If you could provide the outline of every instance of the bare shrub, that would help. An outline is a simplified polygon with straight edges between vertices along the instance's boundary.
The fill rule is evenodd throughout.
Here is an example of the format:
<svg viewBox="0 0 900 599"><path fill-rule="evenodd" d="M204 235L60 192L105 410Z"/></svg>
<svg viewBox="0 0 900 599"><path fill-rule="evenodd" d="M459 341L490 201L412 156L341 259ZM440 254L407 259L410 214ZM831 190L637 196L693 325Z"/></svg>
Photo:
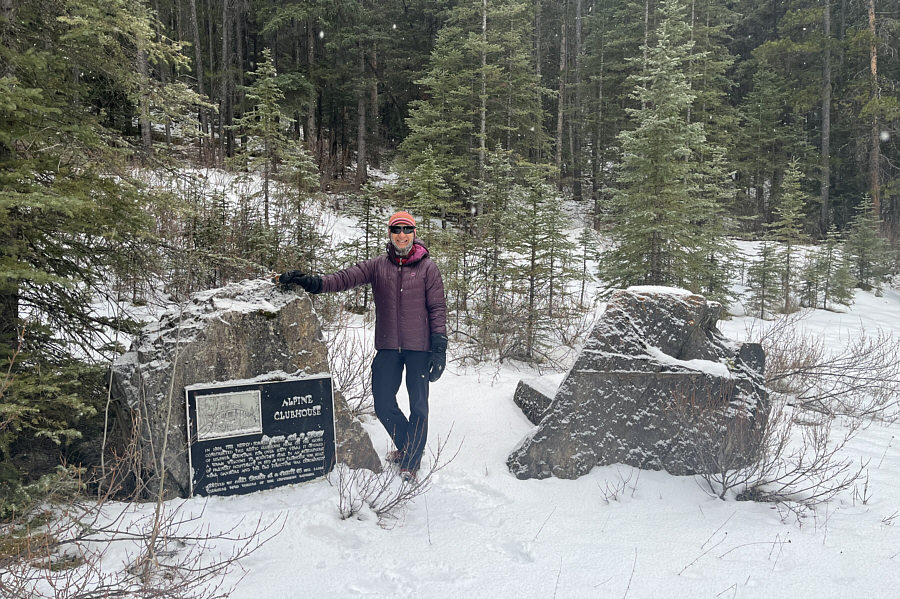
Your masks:
<svg viewBox="0 0 900 599"><path fill-rule="evenodd" d="M640 469L632 469L627 476L623 476L620 470L617 468L618 481L604 481L604 486L598 485L604 502L608 504L614 501L619 501L630 488L630 494L633 498L640 476ZM631 479L635 472L637 477L632 485Z"/></svg>
<svg viewBox="0 0 900 599"><path fill-rule="evenodd" d="M842 454L847 443L857 431L857 425L852 421L847 432L836 438L832 433L833 417L789 405L783 396L775 394L770 397L771 408L765 420L755 422L746 411L735 412L735 406L727 406L717 410L685 401L676 402L673 412L680 425L697 467L697 477L710 494L722 499L732 495L738 500L748 500L774 502L787 506L790 511L798 514L832 498L837 494L851 487L862 478L865 464L856 464L853 459Z"/></svg>
<svg viewBox="0 0 900 599"><path fill-rule="evenodd" d="M344 464L338 464L329 476L330 481L335 481L339 494L338 508L342 520L360 516L369 509L377 517L379 525L389 529L401 517L404 510L409 503L429 490L436 474L454 460L459 450L448 456L448 438L438 440L436 447L431 453L431 462L429 467L420 469L414 481L404 481L398 477L396 467L388 467L378 474L366 469L351 469Z"/></svg>
<svg viewBox="0 0 900 599"><path fill-rule="evenodd" d="M375 355L374 345L367 338L368 328L351 326L346 313L343 318L331 325L328 335L328 358L330 371L335 387L344 396L352 415L357 416L374 413L371 385L370 367Z"/></svg>
<svg viewBox="0 0 900 599"><path fill-rule="evenodd" d="M766 382L770 389L791 396L791 402L809 410L816 410L827 414L893 420L900 417L900 340L880 329L873 334L863 331L854 337L849 337L832 352L824 342L799 326L807 313L798 313L783 318L766 330L751 333L764 348L766 355Z"/></svg>
<svg viewBox="0 0 900 599"><path fill-rule="evenodd" d="M0 599L44 598L90 599L104 597L187 599L212 599L229 596L230 589L223 586L226 575L240 567L240 561L278 533L283 525L283 519L265 525L260 518L252 527L240 522L228 530L216 531L203 521L203 514L185 514L183 508L196 502L163 502L165 462L161 457L159 468L162 473L155 504L138 504L129 502L141 493L137 439L140 428L125 431L117 449L109 448L114 458L103 463L94 480L84 482L79 478L83 470L63 467L55 479L41 479L55 483L32 496L41 497L0 525ZM88 488L97 489L97 497L89 498L85 493ZM166 439L171 422L170 413L163 432ZM171 406L173 391L170 387L169 398ZM129 501L112 501L122 497Z"/></svg>
<svg viewBox="0 0 900 599"><path fill-rule="evenodd" d="M189 504L166 505L159 511L143 505L111 501L108 494L91 500L71 493L73 485L81 489L80 481L61 476L58 488L48 490L48 500L0 526L0 597L7 599L27 597L37 599L84 599L104 597L187 599L213 599L228 596L230 589L223 586L225 576L240 566L240 560L251 554L280 531L283 520L264 525L261 520L249 527L240 522L229 530L213 531L203 520L203 514L185 514L182 508Z"/></svg>

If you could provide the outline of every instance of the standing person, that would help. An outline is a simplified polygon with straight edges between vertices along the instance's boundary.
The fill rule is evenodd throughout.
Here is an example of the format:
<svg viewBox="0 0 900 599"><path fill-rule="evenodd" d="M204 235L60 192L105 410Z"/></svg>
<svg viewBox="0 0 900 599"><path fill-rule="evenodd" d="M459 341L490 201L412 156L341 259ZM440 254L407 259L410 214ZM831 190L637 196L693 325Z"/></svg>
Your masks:
<svg viewBox="0 0 900 599"><path fill-rule="evenodd" d="M335 273L322 276L306 274L299 271L288 271L278 276L278 284L285 289L300 287L311 293L344 291L360 285L371 284L376 310L375 339L376 355L372 364L372 385L376 415L393 440L396 450L389 453L388 459L399 465L401 477L409 481L415 480L427 440L429 383L439 379L445 367L447 342L446 327L446 304L442 280L438 267L429 257L428 249L416 236L416 222L409 213L401 211L392 215L388 222L389 240L384 254ZM404 367L411 414L407 418L398 405L396 395L400 387Z"/></svg>

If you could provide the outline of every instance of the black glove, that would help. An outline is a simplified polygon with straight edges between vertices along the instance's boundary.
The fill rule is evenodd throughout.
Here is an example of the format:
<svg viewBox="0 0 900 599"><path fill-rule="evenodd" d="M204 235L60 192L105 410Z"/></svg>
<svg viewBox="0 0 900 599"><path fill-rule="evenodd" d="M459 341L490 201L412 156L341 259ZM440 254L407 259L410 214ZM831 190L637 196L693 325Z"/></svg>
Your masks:
<svg viewBox="0 0 900 599"><path fill-rule="evenodd" d="M436 382L441 376L445 368L446 362L447 336L444 334L432 334L430 339L431 343L431 351L429 361L429 382Z"/></svg>
<svg viewBox="0 0 900 599"><path fill-rule="evenodd" d="M281 274L277 278L277 283L282 290L291 290L299 286L309 293L316 294L321 292L322 288L322 280L320 276L314 275L309 275L297 270L292 270Z"/></svg>

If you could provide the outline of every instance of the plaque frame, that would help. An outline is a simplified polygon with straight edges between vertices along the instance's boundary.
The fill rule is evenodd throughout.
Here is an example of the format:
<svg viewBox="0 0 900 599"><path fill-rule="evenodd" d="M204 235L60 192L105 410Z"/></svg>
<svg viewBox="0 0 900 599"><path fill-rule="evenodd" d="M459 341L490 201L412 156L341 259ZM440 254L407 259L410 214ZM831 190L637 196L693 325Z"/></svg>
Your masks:
<svg viewBox="0 0 900 599"><path fill-rule="evenodd" d="M187 449L190 478L189 496L236 495L319 479L330 472L336 461L335 416L332 377L328 374L275 380L242 380L185 386Z"/></svg>

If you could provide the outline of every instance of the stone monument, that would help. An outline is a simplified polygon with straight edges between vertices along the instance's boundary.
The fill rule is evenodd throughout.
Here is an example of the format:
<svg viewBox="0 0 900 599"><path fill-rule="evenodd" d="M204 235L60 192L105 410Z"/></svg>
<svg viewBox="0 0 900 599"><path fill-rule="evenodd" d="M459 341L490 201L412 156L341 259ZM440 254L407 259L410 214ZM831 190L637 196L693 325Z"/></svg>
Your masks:
<svg viewBox="0 0 900 599"><path fill-rule="evenodd" d="M684 290L658 287L636 287L615 292L575 363L552 398L521 382L513 399L537 427L508 458L508 467L518 478L577 478L598 465L622 463L642 468L663 469L673 474L689 474L739 466L754 457L768 418L769 404L763 376L764 355L759 344L729 342L715 326L722 314L722 305Z"/></svg>
<svg viewBox="0 0 900 599"><path fill-rule="evenodd" d="M164 497L188 496L191 488L185 389L212 384L259 385L268 382L313 378L328 373L327 351L318 320L306 294L283 293L268 281L248 280L221 288L195 293L186 304L167 310L158 321L147 325L133 342L131 349L117 360L112 369L112 396L122 420L137 432L137 449L140 464L139 485L147 495L159 491L161 463L165 469ZM352 416L344 398L335 389L333 400L334 410L335 460L351 467L380 471L382 463L361 423Z"/></svg>

